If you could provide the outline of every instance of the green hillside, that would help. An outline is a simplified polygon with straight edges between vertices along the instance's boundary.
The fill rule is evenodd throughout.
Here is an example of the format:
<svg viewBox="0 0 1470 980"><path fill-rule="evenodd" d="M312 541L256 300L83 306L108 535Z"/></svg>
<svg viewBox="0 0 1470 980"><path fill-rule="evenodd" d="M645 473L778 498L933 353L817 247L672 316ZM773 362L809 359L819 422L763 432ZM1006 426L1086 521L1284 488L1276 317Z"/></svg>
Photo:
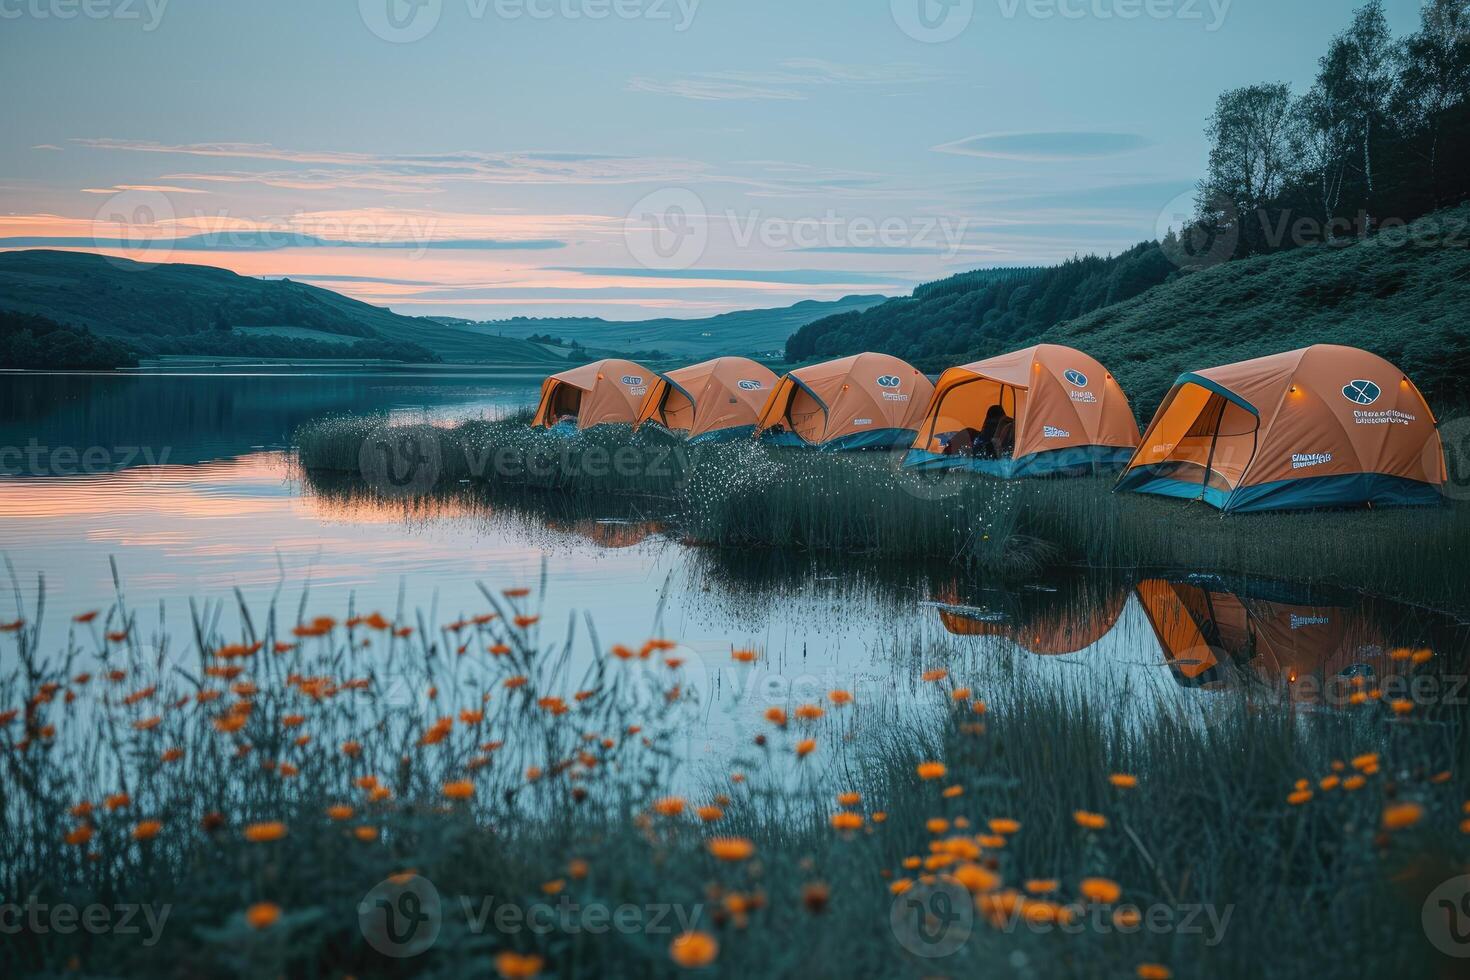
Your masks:
<svg viewBox="0 0 1470 980"><path fill-rule="evenodd" d="M1374 351L1404 368L1438 409L1470 406L1470 318L1470 204L1436 213L1368 239L1350 239L1237 260L1200 270L1178 267L1168 259L1172 243L1145 242L1115 257L1075 259L1049 270L1016 270L1006 276L967 273L916 289L913 296L811 323L794 334L787 346L791 361L805 361L871 350L898 355L931 372L1045 341L1071 345L1091 353L1111 369L1128 392L1138 414L1146 421L1178 373L1323 342L1348 344Z"/></svg>
<svg viewBox="0 0 1470 980"><path fill-rule="evenodd" d="M426 318L407 317L324 289L292 281L250 278L214 267L180 264L149 265L87 253L46 250L0 252L0 309L34 315L119 340L145 356L171 353L301 357L345 355L512 364L557 363L558 355L537 344L458 329Z"/></svg>
<svg viewBox="0 0 1470 980"><path fill-rule="evenodd" d="M1086 256L1047 269L999 269L968 272L919 287L912 296L889 301L859 313L845 313L818 320L797 331L787 343L788 360L807 361L872 350L893 354L930 371L1023 346L1061 321L1134 296L1167 279L1176 270L1157 242L1142 243L1115 257Z"/></svg>
<svg viewBox="0 0 1470 980"><path fill-rule="evenodd" d="M1178 277L1135 298L1083 315L1049 330L1040 339L1086 349L1111 369L1129 394L1137 413L1147 419L1180 372L1320 343L1337 343L1361 347L1384 356L1406 372L1440 413L1470 404L1470 255L1470 204L1422 218L1408 226L1349 244L1321 244L1228 263Z"/></svg>
<svg viewBox="0 0 1470 980"><path fill-rule="evenodd" d="M837 314L863 311L886 301L882 295L853 295L834 301L804 301L785 308L745 310L699 319L662 318L638 321L611 321L599 318L518 318L480 323L449 321L473 330L515 337L548 336L593 349L628 351L658 350L680 358L699 359L724 355L768 355L780 352L791 334L812 321Z"/></svg>

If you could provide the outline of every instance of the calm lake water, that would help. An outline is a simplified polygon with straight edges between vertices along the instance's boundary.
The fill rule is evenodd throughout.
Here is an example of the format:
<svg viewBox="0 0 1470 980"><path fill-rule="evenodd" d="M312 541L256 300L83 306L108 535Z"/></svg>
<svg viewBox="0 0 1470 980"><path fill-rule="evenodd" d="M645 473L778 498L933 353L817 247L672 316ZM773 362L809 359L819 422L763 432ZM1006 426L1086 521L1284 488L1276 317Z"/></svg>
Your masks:
<svg viewBox="0 0 1470 980"><path fill-rule="evenodd" d="M1333 687L1359 675L1391 672L1395 648L1464 651L1464 630L1408 607L1266 583L1179 574L1128 579L1083 574L1020 585L991 585L946 568L870 568L868 562L741 556L688 548L638 515L565 516L504 510L464 499L427 500L414 505L315 492L293 471L288 442L296 424L333 413L385 413L407 420L499 415L534 403L538 388L532 380L338 375L0 376L0 551L16 569L22 609L0 589L0 622L31 616L44 578L43 642L47 650L64 648L74 615L115 602L114 574L150 643L168 635L166 656L194 658L190 601L216 615L222 635L239 637L238 594L257 617L274 601L290 623L298 612L343 616L347 610L419 613L441 625L487 609L478 587L538 586L544 567L546 642L557 640L570 619L592 623L603 645L667 636L682 643L710 693L707 732L690 733L694 752L714 750L758 723L759 707L846 686L871 699L901 701L913 683L915 642L940 652L1016 656L1017 671L1105 698L1187 702L1226 687L1289 685L1303 703L1333 702ZM766 654L755 668L732 666L730 650L757 647ZM13 648L0 643L0 669L13 669ZM592 656L585 626L580 626L579 657Z"/></svg>

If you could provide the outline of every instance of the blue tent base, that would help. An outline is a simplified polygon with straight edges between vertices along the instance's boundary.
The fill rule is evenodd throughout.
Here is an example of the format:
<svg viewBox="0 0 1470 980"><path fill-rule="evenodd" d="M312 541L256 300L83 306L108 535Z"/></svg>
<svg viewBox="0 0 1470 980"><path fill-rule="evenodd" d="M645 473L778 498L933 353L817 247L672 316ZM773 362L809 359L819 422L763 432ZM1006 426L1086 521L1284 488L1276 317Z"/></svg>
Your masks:
<svg viewBox="0 0 1470 980"><path fill-rule="evenodd" d="M1231 491L1213 487L1202 488L1199 483L1157 476L1153 466L1133 469L1120 480L1115 490L1159 495L1187 499L1201 499L1227 513L1323 509L1370 505L1383 507L1436 505L1442 502L1442 495L1435 485L1392 475L1365 473L1292 479L1239 487Z"/></svg>
<svg viewBox="0 0 1470 980"><path fill-rule="evenodd" d="M959 455L948 455L915 449L910 450L903 462L903 469L923 472L953 470L969 471L1006 479L1041 477L1081 476L1099 472L1113 472L1127 465L1133 454L1133 448L1101 446L1081 446L1035 453L1016 458L988 459Z"/></svg>
<svg viewBox="0 0 1470 980"><path fill-rule="evenodd" d="M763 434L760 439L770 445L778 446L810 448L826 452L836 452L897 449L906 447L912 443L916 436L915 429L878 429L848 435L819 444L812 444L790 431Z"/></svg>

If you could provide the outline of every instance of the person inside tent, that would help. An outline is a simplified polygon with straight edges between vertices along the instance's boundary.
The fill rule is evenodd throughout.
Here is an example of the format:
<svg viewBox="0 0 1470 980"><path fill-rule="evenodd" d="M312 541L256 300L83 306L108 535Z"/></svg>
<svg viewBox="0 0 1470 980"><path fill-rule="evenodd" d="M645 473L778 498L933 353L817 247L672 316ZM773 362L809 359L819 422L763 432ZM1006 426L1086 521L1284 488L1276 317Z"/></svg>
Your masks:
<svg viewBox="0 0 1470 980"><path fill-rule="evenodd" d="M1006 418L1004 411L999 404L990 406L984 419L980 431L970 427L964 427L949 435L944 448L944 455L983 458L994 458L994 441L998 429Z"/></svg>
<svg viewBox="0 0 1470 980"><path fill-rule="evenodd" d="M1005 414L1003 409L999 406L995 406L993 410L999 413L991 439L990 452L989 458L1002 459L1008 458L1014 453L1015 437L1015 419Z"/></svg>

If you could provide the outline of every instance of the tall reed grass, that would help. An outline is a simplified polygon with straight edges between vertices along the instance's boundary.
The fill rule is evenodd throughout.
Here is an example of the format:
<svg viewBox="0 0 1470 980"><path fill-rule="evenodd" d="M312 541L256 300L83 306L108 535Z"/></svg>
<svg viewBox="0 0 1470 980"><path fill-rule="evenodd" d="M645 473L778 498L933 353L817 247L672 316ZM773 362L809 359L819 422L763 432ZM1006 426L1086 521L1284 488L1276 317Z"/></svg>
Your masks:
<svg viewBox="0 0 1470 980"><path fill-rule="evenodd" d="M0 632L16 670L0 680L0 899L19 909L143 905L168 914L156 934L23 927L4 936L7 974L350 975L677 976L694 967L729 976L982 974L1003 966L1039 976L1069 975L1286 976L1349 969L1367 975L1429 975L1440 963L1419 918L1426 895L1470 860L1470 824L1459 810L1470 793L1464 708L1422 704L1399 714L1373 698L1346 710L1303 713L1261 691L1166 702L1123 688L1089 697L1085 684L1047 683L1024 654L895 636L891 706L832 692L812 706L758 698L742 705L754 736L730 759L708 760L691 783L671 739L699 718L669 643L601 647L586 670L570 671L572 642L537 619L536 595L486 589L483 613L441 628L410 612L349 611L344 618L241 608L239 634L221 632L222 609L200 606L193 659L160 658L142 643L143 624L123 602L76 625L67 650L37 650L39 610ZM435 922L438 938L411 958L375 910L374 902ZM551 908L550 928L506 927L501 907ZM591 909L634 908L630 928L588 927ZM947 956L932 959L931 934L962 938ZM404 903L428 881L439 904Z"/></svg>
<svg viewBox="0 0 1470 980"><path fill-rule="evenodd" d="M920 475L899 471L895 454L826 454L741 443L690 447L659 433L606 426L570 437L531 429L519 418L403 430L374 418L344 417L309 424L296 433L298 459L309 479L364 477L372 448L392 432L431 445L438 479L426 494L472 482L495 494L547 494L598 501L629 497L645 498L648 510L694 543L736 549L785 549L838 553L866 559L942 560L993 573L1024 576L1065 562L1124 570L1181 569L1281 577L1339 585L1459 613L1470 612L1470 595L1461 585L1462 556L1470 553L1470 502L1448 500L1440 507L1222 516L1207 505L1113 492L1109 477L1006 482L968 474Z"/></svg>

